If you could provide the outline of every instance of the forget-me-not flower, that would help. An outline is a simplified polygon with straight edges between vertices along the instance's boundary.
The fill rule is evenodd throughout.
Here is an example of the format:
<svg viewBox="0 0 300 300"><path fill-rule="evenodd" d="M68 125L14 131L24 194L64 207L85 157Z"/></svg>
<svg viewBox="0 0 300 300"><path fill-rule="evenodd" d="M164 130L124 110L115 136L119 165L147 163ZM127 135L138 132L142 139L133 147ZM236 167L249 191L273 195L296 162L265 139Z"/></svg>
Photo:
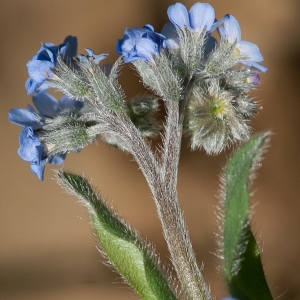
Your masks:
<svg viewBox="0 0 300 300"><path fill-rule="evenodd" d="M19 142L20 146L18 150L18 154L22 159L31 163L30 167L33 173L41 180L43 180L44 171L45 165L48 159L45 147L38 137L35 134L35 132L32 127L25 126L21 131L19 138Z"/></svg>
<svg viewBox="0 0 300 300"><path fill-rule="evenodd" d="M194 4L191 8L189 13L186 8L183 4L179 3L170 6L167 11L168 16L170 20L177 28L182 29L186 27L193 30L201 33L204 29L208 32L213 30L215 28L213 27L215 20L215 15L213 7L207 3L201 3L199 2Z"/></svg>
<svg viewBox="0 0 300 300"><path fill-rule="evenodd" d="M68 36L61 45L56 46L52 43L48 43L42 44L42 46L39 50L36 55L32 57L30 61L26 64L29 77L25 84L28 96L40 88L47 88L47 84L44 84L47 78L47 77L51 77L51 69L55 67L57 63L57 59L58 55L62 57L65 61L71 60L76 54L77 50L77 37Z"/></svg>
<svg viewBox="0 0 300 300"><path fill-rule="evenodd" d="M218 27L218 31L220 35L221 39L225 40L228 44L232 44L236 43L235 50L237 54L248 58L240 62L249 67L254 68L265 73L268 69L258 63L262 62L264 58L260 52L258 47L256 44L246 41L241 40L241 29L239 24L235 17L231 15L227 15L224 19L223 25Z"/></svg>
<svg viewBox="0 0 300 300"><path fill-rule="evenodd" d="M9 121L20 126L24 127L21 132L19 138L19 142L20 146L18 150L18 154L22 159L31 163L31 171L42 181L46 162L53 164L62 164L67 154L56 155L48 157L46 148L39 138L38 133L43 127L45 118L53 118L67 112L74 112L78 111L83 107L83 103L73 100L66 96L64 96L58 101L52 96L45 91L37 92L33 97L33 102L38 112L35 111L33 107L29 105L27 109L19 108L13 109L9 111Z"/></svg>
<svg viewBox="0 0 300 300"><path fill-rule="evenodd" d="M80 54L75 57L82 63L88 63L90 61L97 65L104 59L109 55L105 53L103 54L96 55L93 50L89 49L90 48L85 48L85 49L87 53L87 56Z"/></svg>
<svg viewBox="0 0 300 300"><path fill-rule="evenodd" d="M223 23L224 19L223 17L220 21L215 20L215 13L213 8L210 4L198 2L194 4L191 8L189 12L183 4L179 3L174 4L169 7L167 12L170 20L172 24L169 23L164 26L162 32L166 37L166 45L169 50L178 50L180 42L178 36L176 28L182 30L186 28L196 33L206 32L205 41L204 55L208 54L215 49L217 42L215 38L211 36L211 33L219 26Z"/></svg>
<svg viewBox="0 0 300 300"><path fill-rule="evenodd" d="M118 54L124 57L125 64L131 62L135 60L143 60L149 62L153 62L153 55L159 55L161 49L166 49L165 37L161 34L155 32L152 26L148 24L141 28L133 28L125 30L123 39L119 39L116 48Z"/></svg>

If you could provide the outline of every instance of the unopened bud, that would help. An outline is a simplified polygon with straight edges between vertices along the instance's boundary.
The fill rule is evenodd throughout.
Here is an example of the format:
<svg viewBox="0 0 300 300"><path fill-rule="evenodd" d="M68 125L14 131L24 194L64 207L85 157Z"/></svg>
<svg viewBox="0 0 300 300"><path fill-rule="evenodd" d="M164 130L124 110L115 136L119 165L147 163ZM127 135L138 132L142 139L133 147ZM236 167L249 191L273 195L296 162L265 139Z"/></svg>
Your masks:
<svg viewBox="0 0 300 300"><path fill-rule="evenodd" d="M186 122L186 126L192 137L191 142L192 149L200 148L204 148L208 154L217 154L224 149L235 140L244 140L248 138L249 132L249 127L245 121L245 117L236 110L235 105L235 100L229 91L222 90L216 85L212 84L211 86L205 89L198 87L196 87L191 98L187 109Z"/></svg>
<svg viewBox="0 0 300 300"><path fill-rule="evenodd" d="M260 78L258 74L256 73L255 73L251 75L246 79L247 81L247 83L255 85L258 85L260 82Z"/></svg>

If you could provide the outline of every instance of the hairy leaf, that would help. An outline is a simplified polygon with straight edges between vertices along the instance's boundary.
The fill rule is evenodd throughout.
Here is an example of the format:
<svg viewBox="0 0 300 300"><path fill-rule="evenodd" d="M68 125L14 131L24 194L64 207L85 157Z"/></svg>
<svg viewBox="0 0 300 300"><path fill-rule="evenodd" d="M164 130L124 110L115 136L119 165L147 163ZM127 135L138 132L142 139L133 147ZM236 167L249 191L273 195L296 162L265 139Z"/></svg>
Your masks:
<svg viewBox="0 0 300 300"><path fill-rule="evenodd" d="M255 136L235 153L226 166L224 177L223 204L222 221L223 221L221 249L221 256L223 260L223 267L226 279L231 295L240 300L266 300L273 299L266 281L261 261L259 248L251 231L249 213L250 215L249 197L249 185L254 176L253 174L259 163L269 135L268 133L255 135Z"/></svg>
<svg viewBox="0 0 300 300"><path fill-rule="evenodd" d="M137 232L131 228L103 201L99 195L91 185L88 180L76 174L62 171L57 174L58 181L69 193L78 197L80 201L89 211L93 228L98 239L103 253L111 264L136 291L142 299L149 300L169 299L172 300L177 298L168 283L165 277L163 276L159 267L159 260L154 253L153 248L141 239Z"/></svg>

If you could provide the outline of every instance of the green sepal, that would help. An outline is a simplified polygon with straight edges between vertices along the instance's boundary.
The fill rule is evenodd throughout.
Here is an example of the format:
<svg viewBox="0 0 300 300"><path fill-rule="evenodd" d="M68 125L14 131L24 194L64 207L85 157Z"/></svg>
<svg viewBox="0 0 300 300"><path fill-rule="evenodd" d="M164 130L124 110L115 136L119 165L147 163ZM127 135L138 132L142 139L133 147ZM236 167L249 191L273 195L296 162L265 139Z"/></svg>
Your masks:
<svg viewBox="0 0 300 300"><path fill-rule="evenodd" d="M138 233L122 220L101 198L98 193L88 180L76 174L62 171L57 173L58 182L71 194L77 196L82 204L88 209L95 234L99 241L102 252L111 264L125 280L139 295L142 299L149 300L153 300L168 299L173 300L177 299L168 282L162 273L159 264L159 260L155 254L152 247L142 240Z"/></svg>
<svg viewBox="0 0 300 300"><path fill-rule="evenodd" d="M254 176L253 173L258 166L269 135L267 132L253 136L243 147L239 149L229 161L225 169L223 194L225 197L223 205L223 221L221 249L221 256L223 260L223 269L229 290L232 296L240 300L269 300L273 299L265 277L261 260L259 248L251 231L250 226L250 216L249 193L248 188Z"/></svg>
<svg viewBox="0 0 300 300"><path fill-rule="evenodd" d="M177 102L181 99L182 87L182 81L178 74L177 70L174 67L173 63L167 55L162 51L159 56L154 56L154 60L150 63L142 60L137 60L132 62L141 77L143 83L145 87L151 90L158 95L163 99L167 101L173 101Z"/></svg>
<svg viewBox="0 0 300 300"><path fill-rule="evenodd" d="M78 63L81 68L85 78L89 84L93 92L91 97L87 98L92 104L98 107L99 103L97 102L103 103L108 109L117 113L124 112L125 107L124 96L125 98L124 92L117 80L117 76L118 70L121 60L117 60L112 67L111 73L108 77L104 69L98 65L89 60L87 61Z"/></svg>

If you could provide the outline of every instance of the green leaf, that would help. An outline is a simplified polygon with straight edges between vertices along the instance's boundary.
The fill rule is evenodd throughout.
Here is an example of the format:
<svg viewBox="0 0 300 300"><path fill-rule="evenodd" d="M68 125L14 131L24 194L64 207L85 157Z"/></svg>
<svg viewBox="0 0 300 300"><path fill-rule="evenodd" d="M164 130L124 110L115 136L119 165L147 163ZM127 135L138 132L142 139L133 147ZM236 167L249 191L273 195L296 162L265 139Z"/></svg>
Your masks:
<svg viewBox="0 0 300 300"><path fill-rule="evenodd" d="M257 168L269 136L268 132L253 136L243 147L239 149L229 161L225 169L224 179L223 202L223 219L221 256L223 260L223 268L229 289L232 296L240 300L266 300L273 299L265 278L260 256L260 251L250 228L250 223L249 186L254 176L254 172Z"/></svg>
<svg viewBox="0 0 300 300"><path fill-rule="evenodd" d="M93 186L84 178L76 174L62 171L57 174L58 181L69 193L78 197L80 201L89 211L93 228L98 239L103 253L110 263L125 280L128 284L132 286L142 299L149 300L169 299L172 300L178 299L175 295L159 267L159 260L155 254L152 247L146 244L140 237L136 231L131 228L103 201Z"/></svg>

